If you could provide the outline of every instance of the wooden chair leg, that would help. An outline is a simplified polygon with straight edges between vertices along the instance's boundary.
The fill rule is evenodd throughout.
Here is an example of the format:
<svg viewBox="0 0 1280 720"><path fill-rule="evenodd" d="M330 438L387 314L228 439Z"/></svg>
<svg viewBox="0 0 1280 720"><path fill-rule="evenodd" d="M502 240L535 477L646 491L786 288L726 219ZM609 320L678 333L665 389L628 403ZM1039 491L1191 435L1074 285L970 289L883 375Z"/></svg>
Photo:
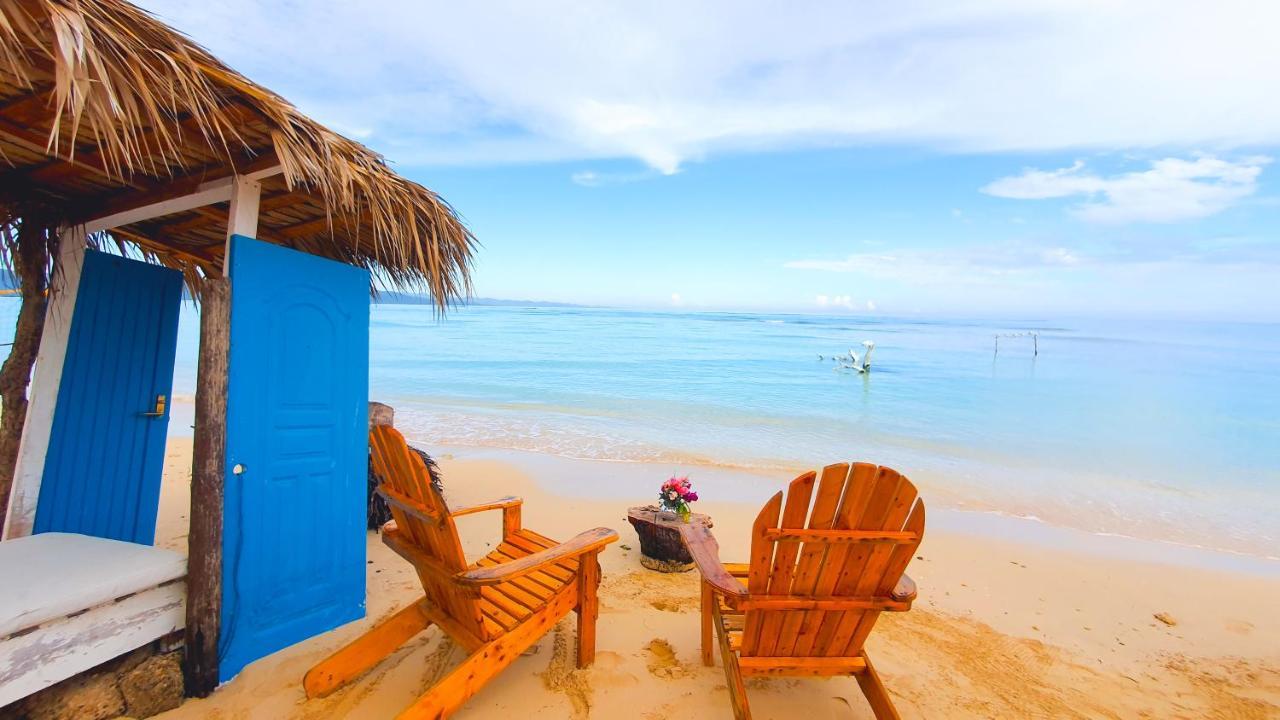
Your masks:
<svg viewBox="0 0 1280 720"><path fill-rule="evenodd" d="M738 662L737 654L730 648L729 639L718 604L712 606L712 614L719 640L723 664L735 720L751 720L751 715L745 687Z"/></svg>
<svg viewBox="0 0 1280 720"><path fill-rule="evenodd" d="M398 720L436 720L449 717L488 682L500 673L551 629L563 617L579 602L576 590L570 586L546 606L505 635L483 645L406 710L398 716Z"/></svg>
<svg viewBox="0 0 1280 720"><path fill-rule="evenodd" d="M704 665L709 667L714 666L713 641L713 620L712 616L717 600L712 586L704 581L701 585L701 658Z"/></svg>
<svg viewBox="0 0 1280 720"><path fill-rule="evenodd" d="M576 664L578 668L588 667L594 662L596 641L596 626L599 612L598 589L601 574L598 559L598 553L590 553L579 558L578 582L577 627L578 648Z"/></svg>
<svg viewBox="0 0 1280 720"><path fill-rule="evenodd" d="M865 663L865 670L855 676L862 691L873 711L876 720L901 720L880 677L864 650L860 655Z"/></svg>
<svg viewBox="0 0 1280 720"><path fill-rule="evenodd" d="M419 602L415 602L379 623L352 642L310 669L304 677L304 687L308 698L324 697L359 677L386 657L394 652L407 641L431 625Z"/></svg>

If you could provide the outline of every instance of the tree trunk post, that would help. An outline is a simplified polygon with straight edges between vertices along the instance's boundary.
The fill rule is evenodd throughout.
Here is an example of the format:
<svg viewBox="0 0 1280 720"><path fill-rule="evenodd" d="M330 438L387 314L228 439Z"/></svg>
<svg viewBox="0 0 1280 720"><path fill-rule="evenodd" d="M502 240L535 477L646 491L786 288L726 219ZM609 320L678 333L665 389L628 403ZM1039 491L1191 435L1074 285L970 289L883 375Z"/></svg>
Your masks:
<svg viewBox="0 0 1280 720"><path fill-rule="evenodd" d="M191 494L185 639L185 685L188 696L205 697L218 686L218 651L222 594L222 549L230 313L230 281L224 277L210 277L205 280L201 290L200 343L198 361Z"/></svg>
<svg viewBox="0 0 1280 720"><path fill-rule="evenodd" d="M686 572L696 567L684 543L679 528L684 522L673 514L663 513L656 505L629 507L627 519L636 531L641 547L640 563L645 568L660 572ZM690 522L703 524L708 527L713 526L710 517L700 513L691 513ZM672 514L673 518L665 517Z"/></svg>
<svg viewBox="0 0 1280 720"><path fill-rule="evenodd" d="M0 415L0 527L5 522L28 405L27 391L44 328L50 267L51 246L56 249L55 231L45 227L38 216L24 217L16 232L16 241L9 249L13 269L20 285L21 303L10 353L0 368L0 401L3 405Z"/></svg>

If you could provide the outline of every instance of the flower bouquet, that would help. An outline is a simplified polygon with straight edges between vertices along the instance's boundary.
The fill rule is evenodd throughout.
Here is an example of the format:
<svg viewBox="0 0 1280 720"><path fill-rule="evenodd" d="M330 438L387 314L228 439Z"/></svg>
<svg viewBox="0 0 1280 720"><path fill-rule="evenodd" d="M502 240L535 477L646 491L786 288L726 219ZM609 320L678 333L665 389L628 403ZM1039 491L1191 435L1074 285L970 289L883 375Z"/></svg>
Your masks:
<svg viewBox="0 0 1280 720"><path fill-rule="evenodd" d="M678 514L684 522L688 522L691 514L690 503L698 501L698 495L693 489L688 477L673 477L662 484L659 495L660 506L663 511Z"/></svg>

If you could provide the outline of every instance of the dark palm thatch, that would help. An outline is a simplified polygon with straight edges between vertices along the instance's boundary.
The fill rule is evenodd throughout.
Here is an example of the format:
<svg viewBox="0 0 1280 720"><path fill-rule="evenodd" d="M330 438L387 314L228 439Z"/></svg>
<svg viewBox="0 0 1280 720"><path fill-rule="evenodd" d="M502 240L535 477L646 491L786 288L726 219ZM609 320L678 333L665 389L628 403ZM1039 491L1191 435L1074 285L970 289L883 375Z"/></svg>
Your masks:
<svg viewBox="0 0 1280 720"><path fill-rule="evenodd" d="M379 155L306 117L285 100L234 71L187 38L144 11L122 0L0 0L0 163L14 168L0 183L0 224L11 225L24 204L12 198L37 199L67 211L66 221L73 221L131 195L161 189L168 183L214 178L252 166L278 163L283 175L264 185L260 238L373 269L384 285L426 286L440 307L469 291L469 262L476 241L449 205L433 192L392 172ZM206 209L160 223L138 223L113 233L136 244L165 263L192 273L208 274L220 265L219 220L226 211Z"/></svg>

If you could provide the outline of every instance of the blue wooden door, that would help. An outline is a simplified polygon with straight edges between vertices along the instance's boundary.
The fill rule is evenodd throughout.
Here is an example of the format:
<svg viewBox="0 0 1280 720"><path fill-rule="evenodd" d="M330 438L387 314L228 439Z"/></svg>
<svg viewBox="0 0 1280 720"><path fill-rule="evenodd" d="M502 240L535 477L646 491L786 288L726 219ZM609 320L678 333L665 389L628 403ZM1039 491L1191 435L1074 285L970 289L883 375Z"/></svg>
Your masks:
<svg viewBox="0 0 1280 720"><path fill-rule="evenodd" d="M71 532L144 544L153 544L168 423L182 283L180 272L87 249L84 258L37 505L34 532Z"/></svg>
<svg viewBox="0 0 1280 720"><path fill-rule="evenodd" d="M365 270L236 235L231 249L231 322L224 527L223 601L220 636L220 676L225 682L254 660L364 615L366 516L369 275Z"/></svg>

